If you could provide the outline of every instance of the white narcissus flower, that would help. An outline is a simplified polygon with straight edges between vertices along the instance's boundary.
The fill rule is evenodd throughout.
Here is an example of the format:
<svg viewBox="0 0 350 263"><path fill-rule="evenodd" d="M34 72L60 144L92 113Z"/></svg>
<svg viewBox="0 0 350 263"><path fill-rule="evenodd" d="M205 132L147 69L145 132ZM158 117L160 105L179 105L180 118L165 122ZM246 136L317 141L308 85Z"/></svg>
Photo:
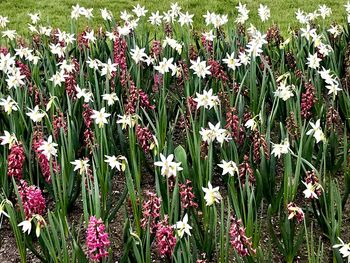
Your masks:
<svg viewBox="0 0 350 263"><path fill-rule="evenodd" d="M15 39L16 35L17 35L16 30L4 30L6 31L2 31L2 37L5 37L11 40Z"/></svg>
<svg viewBox="0 0 350 263"><path fill-rule="evenodd" d="M220 122L219 122L215 125L209 122L208 124L209 128L210 129L207 129L201 128L201 131L199 132L202 137L202 140L208 143L209 144L216 140L221 144L223 144L224 141L228 141L230 139L228 136L229 132L225 129L220 128Z"/></svg>
<svg viewBox="0 0 350 263"><path fill-rule="evenodd" d="M126 129L128 127L134 127L135 123L136 125L137 117L134 115L118 115L118 118L117 123L122 125L122 129Z"/></svg>
<svg viewBox="0 0 350 263"><path fill-rule="evenodd" d="M146 8L142 6L139 5L141 4L136 4L138 5L133 7L135 8L132 10L136 15L137 17L141 17L145 16L148 11L149 10L144 9Z"/></svg>
<svg viewBox="0 0 350 263"><path fill-rule="evenodd" d="M86 103L90 103L89 102L94 100L92 98L93 96L92 92L88 92L87 89L83 88L82 90L79 86L80 85L76 85L75 88L75 89L77 92L77 94L76 95L78 99L82 97L84 98L84 102Z"/></svg>
<svg viewBox="0 0 350 263"><path fill-rule="evenodd" d="M11 149L13 145L13 144L17 142L17 139L14 133L10 134L9 132L5 130L3 136L0 136L1 144L2 145L10 144L9 145L9 149Z"/></svg>
<svg viewBox="0 0 350 263"><path fill-rule="evenodd" d="M186 25L191 26L193 22L193 18L194 14L189 14L188 12L184 13L179 12L181 13L178 15L180 15L179 20L178 20L181 26Z"/></svg>
<svg viewBox="0 0 350 263"><path fill-rule="evenodd" d="M334 245L333 248L340 248L339 251L341 254L343 258L347 258L347 262L349 263L350 261L350 243L345 244L343 240L338 237L338 238L341 243L339 244Z"/></svg>
<svg viewBox="0 0 350 263"><path fill-rule="evenodd" d="M141 48L141 50L136 44L135 48L130 50L130 53L132 58L135 62L137 64L140 62L144 61L144 58L148 55L144 52L145 50L145 48Z"/></svg>
<svg viewBox="0 0 350 263"><path fill-rule="evenodd" d="M244 126L248 128L248 129L255 130L257 127L257 123L254 119L253 117L252 119L250 119L246 122Z"/></svg>
<svg viewBox="0 0 350 263"><path fill-rule="evenodd" d="M327 17L331 16L332 12L331 8L330 8L325 5L319 5L319 11L318 9L320 16L323 18L321 19L325 19Z"/></svg>
<svg viewBox="0 0 350 263"><path fill-rule="evenodd" d="M7 82L7 89L16 88L25 84L23 80L24 79L27 77L25 75L21 75L19 68L13 68L8 71L6 82Z"/></svg>
<svg viewBox="0 0 350 263"><path fill-rule="evenodd" d="M159 65L154 67L154 69L158 71L159 73L164 74L169 72L172 66L173 58L168 58L170 59L164 58L163 59L163 60L159 62Z"/></svg>
<svg viewBox="0 0 350 263"><path fill-rule="evenodd" d="M32 121L36 123L41 121L44 116L46 115L46 113L40 110L38 105L36 105L33 110L29 108L27 109L31 112L26 113L27 117L28 115Z"/></svg>
<svg viewBox="0 0 350 263"><path fill-rule="evenodd" d="M49 79L49 80L54 83L52 84L55 86L61 86L62 83L65 82L65 78L66 78L69 76L63 73L66 73L62 70L61 70L57 72Z"/></svg>
<svg viewBox="0 0 350 263"><path fill-rule="evenodd" d="M40 21L40 17L38 13L28 13L29 18L30 17L32 24L37 24L38 21Z"/></svg>
<svg viewBox="0 0 350 263"><path fill-rule="evenodd" d="M219 104L220 100L219 102L218 96L214 95L213 94L213 90L211 89L208 91L203 90L203 94L197 93L196 94L196 98L194 98L194 101L197 102L197 109L198 109L203 106L204 108L209 109Z"/></svg>
<svg viewBox="0 0 350 263"><path fill-rule="evenodd" d="M89 160L87 159L78 159L72 162L69 162L74 165L74 171L79 170L79 173L80 175L87 174L88 170L90 166L89 164Z"/></svg>
<svg viewBox="0 0 350 263"><path fill-rule="evenodd" d="M317 69L320 65L320 62L323 60L319 58L318 57L317 53L313 54L309 54L309 55L307 59L307 63L306 63L309 67L313 69Z"/></svg>
<svg viewBox="0 0 350 263"><path fill-rule="evenodd" d="M258 9L258 14L262 21L263 22L267 21L269 19L270 15L270 10L267 6L260 4L259 8Z"/></svg>
<svg viewBox="0 0 350 263"><path fill-rule="evenodd" d="M241 64L247 66L250 62L250 56L248 54L244 52L240 52L239 57L238 55Z"/></svg>
<svg viewBox="0 0 350 263"><path fill-rule="evenodd" d="M280 158L282 154L286 154L288 153L290 144L289 143L287 139L285 139L282 143L278 144L273 144L273 146L271 154L272 154L276 157Z"/></svg>
<svg viewBox="0 0 350 263"><path fill-rule="evenodd" d="M111 21L113 16L112 15L111 11L110 11L105 8L104 9L100 9L102 18L106 21Z"/></svg>
<svg viewBox="0 0 350 263"><path fill-rule="evenodd" d="M200 60L200 57L198 57L196 61L192 60L190 61L192 65L191 64L190 70L191 68L194 72L194 74L201 78L205 78L207 74L208 75L211 75L211 72L208 70L212 67L210 66L206 66L206 62L205 60L203 61Z"/></svg>
<svg viewBox="0 0 350 263"><path fill-rule="evenodd" d="M326 139L324 134L320 126L320 119L318 119L315 124L311 122L310 123L310 124L312 128L305 134L308 135L314 134L313 135L313 136L316 140L317 144L318 143L321 141L325 141Z"/></svg>
<svg viewBox="0 0 350 263"><path fill-rule="evenodd" d="M91 32L86 32L85 36L82 37L87 40L88 40L89 44L91 41L91 43L95 43L96 39L96 37L94 35L94 30L89 31Z"/></svg>
<svg viewBox="0 0 350 263"><path fill-rule="evenodd" d="M48 160L48 162L51 158L51 156L57 156L57 149L55 147L59 146L58 145L52 141L52 137L50 134L47 141L43 141L41 145L38 149L41 153L45 155Z"/></svg>
<svg viewBox="0 0 350 263"><path fill-rule="evenodd" d="M234 176L235 172L237 175L239 172L238 168L235 162L231 161L226 162L225 160L222 160L222 163L217 165L223 169L222 175L229 174L231 175L229 176Z"/></svg>
<svg viewBox="0 0 350 263"><path fill-rule="evenodd" d="M233 52L232 51L231 55L227 53L226 56L225 60L224 58L223 61L226 65L227 63L228 68L231 68L233 71L237 70L235 69L241 65L241 64L239 59L233 58L235 57L235 53Z"/></svg>
<svg viewBox="0 0 350 263"><path fill-rule="evenodd" d="M15 64L15 57L13 56L11 56L10 52L6 55L5 55L2 53L0 53L0 71L4 71L2 72L6 73L12 69Z"/></svg>
<svg viewBox="0 0 350 263"><path fill-rule="evenodd" d="M188 214L185 214L185 215L182 221L179 221L172 227L176 229L177 235L181 238L183 237L185 233L189 236L191 236L191 232L189 231L193 228L188 224Z"/></svg>
<svg viewBox="0 0 350 263"><path fill-rule="evenodd" d="M202 33L202 36L204 36L206 41L215 41L213 40L217 37L213 34L213 30L210 30L210 31Z"/></svg>
<svg viewBox="0 0 350 263"><path fill-rule="evenodd" d="M18 109L18 104L9 96L5 99L2 98L0 102L0 106L4 107L4 111L9 115L13 112L11 111L17 111Z"/></svg>
<svg viewBox="0 0 350 263"><path fill-rule="evenodd" d="M29 235L31 231L31 227L32 225L30 220L25 220L18 224L19 227L22 227L22 232L24 233L28 232L28 236Z"/></svg>
<svg viewBox="0 0 350 263"><path fill-rule="evenodd" d="M100 60L96 59L91 59L89 56L88 59L87 58L86 62L89 66L89 68L96 70L98 70L100 65L102 65L102 62Z"/></svg>
<svg viewBox="0 0 350 263"><path fill-rule="evenodd" d="M101 71L101 76L107 75L105 76L109 79L111 79L112 75L112 73L117 71L117 67L116 69L117 64L111 62L111 59L108 59L107 63L101 63L102 68Z"/></svg>
<svg viewBox="0 0 350 263"><path fill-rule="evenodd" d="M10 216L6 213L4 209L5 209L5 205L6 203L12 206L12 204L8 199L4 199L0 204L0 220L2 215L3 215L8 218L10 218Z"/></svg>
<svg viewBox="0 0 350 263"><path fill-rule="evenodd" d="M113 93L109 94L103 94L102 96L103 100L107 101L107 104L110 106L115 105L113 104L117 101L119 101L119 99L116 94L117 93Z"/></svg>
<svg viewBox="0 0 350 263"><path fill-rule="evenodd" d="M93 110L93 114L91 116L92 119L94 119L96 124L101 128L106 124L108 123L107 119L111 114L105 112L105 108L104 107L99 111Z"/></svg>
<svg viewBox="0 0 350 263"><path fill-rule="evenodd" d="M284 81L282 81L278 86L275 92L274 93L275 97L277 97L283 100L283 101L287 101L290 98L294 96L293 91L295 89L294 85L286 85L286 82Z"/></svg>
<svg viewBox="0 0 350 263"><path fill-rule="evenodd" d="M107 159L105 161L111 168L112 169L116 168L119 171L124 171L125 169L125 163L127 163L127 161L126 157L122 156L117 156L119 157L113 156L115 155L111 156L105 155L105 156Z"/></svg>
<svg viewBox="0 0 350 263"><path fill-rule="evenodd" d="M8 17L0 16L0 28L5 28L7 24L8 23L9 23Z"/></svg>
<svg viewBox="0 0 350 263"><path fill-rule="evenodd" d="M305 196L305 198L314 198L318 199L318 197L315 191L316 190L316 186L314 184L310 183L306 184L305 182L301 182L305 185L306 189L303 192Z"/></svg>
<svg viewBox="0 0 350 263"><path fill-rule="evenodd" d="M338 91L342 91L341 87L340 89L339 87L339 83L334 83L334 82L328 85L326 85L326 87L329 91L328 90L328 95L333 94L336 96L338 93Z"/></svg>
<svg viewBox="0 0 350 263"><path fill-rule="evenodd" d="M159 14L159 11L156 12L151 14L151 16L150 16L148 21L153 25L159 26L162 22L162 20L163 16Z"/></svg>
<svg viewBox="0 0 350 263"><path fill-rule="evenodd" d="M180 163L173 162L174 156L175 155L171 154L167 157L166 157L162 154L160 154L160 157L161 161L158 161L153 164L156 166L161 167L161 175L166 177L169 178L172 176L176 177L178 171L184 170L183 169Z"/></svg>
<svg viewBox="0 0 350 263"><path fill-rule="evenodd" d="M206 202L206 206L210 206L214 204L215 202L218 203L222 200L222 197L219 191L219 187L217 187L213 188L210 182L208 182L208 188L202 187L202 191L203 190L205 194L204 198Z"/></svg>

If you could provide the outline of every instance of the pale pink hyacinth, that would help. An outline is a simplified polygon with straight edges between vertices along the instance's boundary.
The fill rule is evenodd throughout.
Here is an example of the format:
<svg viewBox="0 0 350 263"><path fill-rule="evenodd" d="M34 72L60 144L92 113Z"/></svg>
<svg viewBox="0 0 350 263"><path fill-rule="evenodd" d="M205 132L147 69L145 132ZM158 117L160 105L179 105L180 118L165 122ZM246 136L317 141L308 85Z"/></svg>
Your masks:
<svg viewBox="0 0 350 263"><path fill-rule="evenodd" d="M108 248L110 247L110 243L108 234L105 230L105 226L102 220L101 219L97 219L95 216L91 216L90 218L88 227L87 232L86 243L88 250L88 255L90 259L94 262L98 262L102 260L104 258L108 257Z"/></svg>

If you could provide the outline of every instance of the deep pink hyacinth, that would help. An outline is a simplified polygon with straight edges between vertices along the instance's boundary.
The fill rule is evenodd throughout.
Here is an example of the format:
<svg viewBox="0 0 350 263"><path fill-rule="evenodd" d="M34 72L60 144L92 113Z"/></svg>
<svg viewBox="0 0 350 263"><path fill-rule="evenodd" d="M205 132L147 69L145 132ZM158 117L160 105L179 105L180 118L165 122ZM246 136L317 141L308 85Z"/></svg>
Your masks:
<svg viewBox="0 0 350 263"><path fill-rule="evenodd" d="M10 153L8 156L8 164L7 173L9 177L13 177L17 179L21 179L23 174L23 164L25 160L25 155L23 147L21 144L16 144L12 146Z"/></svg>
<svg viewBox="0 0 350 263"><path fill-rule="evenodd" d="M241 125L239 117L238 118L237 112L235 108L232 108L231 110L226 113L226 121L227 123L224 128L231 131L231 136L236 143L241 144L243 143L245 135L244 130L244 125Z"/></svg>
<svg viewBox="0 0 350 263"><path fill-rule="evenodd" d="M198 205L195 201L194 202L195 196L192 190L193 188L191 185L191 181L187 179L185 184L179 184L180 191L179 189L179 191L181 199L181 206L185 209L189 207L193 207L197 209Z"/></svg>
<svg viewBox="0 0 350 263"><path fill-rule="evenodd" d="M157 226L156 239L157 249L161 257L166 257L170 258L171 257L176 244L176 237L173 232L173 229L171 225L169 225L167 215L163 220L159 222Z"/></svg>
<svg viewBox="0 0 350 263"><path fill-rule="evenodd" d="M232 246L237 252L239 255L243 257L248 255L251 253L255 254L256 250L252 248L252 243L245 233L245 229L243 225L241 220L234 217L232 219L230 231L230 242Z"/></svg>
<svg viewBox="0 0 350 263"><path fill-rule="evenodd" d="M148 191L146 194L148 200L144 200L142 206L142 212L141 227L146 230L148 222L150 222L150 232L153 233L155 229L157 224L157 220L159 219L160 215L161 199L157 197L155 193Z"/></svg>
<svg viewBox="0 0 350 263"><path fill-rule="evenodd" d="M126 72L127 70L127 56L126 58L127 50L127 44L125 40L118 34L120 33L115 32L116 38L116 39L114 42L114 48L113 52L114 56L114 63L117 64L122 72Z"/></svg>
<svg viewBox="0 0 350 263"><path fill-rule="evenodd" d="M316 90L312 83L304 83L305 91L306 92L302 93L301 102L301 116L305 119L307 119L311 117L312 113L311 108L312 110L313 105L316 103L317 99L315 95Z"/></svg>
<svg viewBox="0 0 350 263"><path fill-rule="evenodd" d="M208 62L209 67L210 65L210 70L212 77L223 82L227 82L228 81L228 77L226 73L223 69L223 68L220 63L220 62L213 59L209 59Z"/></svg>
<svg viewBox="0 0 350 263"><path fill-rule="evenodd" d="M153 135L149 129L148 127L142 127L142 126L138 124L136 127L136 135L138 143L145 153L149 153L150 151L151 145L155 143L153 136Z"/></svg>
<svg viewBox="0 0 350 263"><path fill-rule="evenodd" d="M104 258L108 257L108 248L110 247L110 243L108 234L105 230L105 226L102 220L98 219L94 216L90 216L89 224L87 230L86 244L88 249L88 255L91 261L98 262Z"/></svg>
<svg viewBox="0 0 350 263"><path fill-rule="evenodd" d="M7 48L5 47L0 47L0 53L1 53L6 56L9 52Z"/></svg>
<svg viewBox="0 0 350 263"><path fill-rule="evenodd" d="M46 208L46 205L45 200L40 189L34 185L28 186L27 182L23 180L21 180L19 185L18 186L18 190L26 218L27 219L31 218L34 214L44 215L43 214Z"/></svg>
<svg viewBox="0 0 350 263"><path fill-rule="evenodd" d="M27 80L30 80L31 78L31 74L32 76L29 66L23 63L19 60L16 61L16 66L19 68L21 75L25 75Z"/></svg>
<svg viewBox="0 0 350 263"><path fill-rule="evenodd" d="M127 98L127 102L125 108L125 112L129 114L134 114L136 111L137 106L150 109L150 110L154 110L155 106L151 104L147 94L143 90L136 87L133 81L130 76L126 76L127 79L130 85L129 90L129 95Z"/></svg>

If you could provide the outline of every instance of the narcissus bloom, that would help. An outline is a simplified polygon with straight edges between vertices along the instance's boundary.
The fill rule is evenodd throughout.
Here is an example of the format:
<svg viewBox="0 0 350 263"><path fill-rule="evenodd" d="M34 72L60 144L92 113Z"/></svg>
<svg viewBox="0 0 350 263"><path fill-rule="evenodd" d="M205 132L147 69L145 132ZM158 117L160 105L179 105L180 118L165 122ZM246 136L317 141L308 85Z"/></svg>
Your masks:
<svg viewBox="0 0 350 263"><path fill-rule="evenodd" d="M209 144L213 142L216 140L220 143L222 144L224 141L228 141L230 139L229 136L229 132L225 129L220 128L220 122L219 122L215 125L209 122L208 124L209 128L210 129L207 129L201 128L201 131L199 132L202 137L202 140L208 143Z"/></svg>
<svg viewBox="0 0 350 263"><path fill-rule="evenodd" d="M294 96L293 92L295 88L294 85L287 85L283 80L278 86L275 92L274 93L275 97L277 97L283 100L283 101L287 101L290 98Z"/></svg>
<svg viewBox="0 0 350 263"><path fill-rule="evenodd" d="M50 134L47 141L43 141L41 145L38 149L38 151L42 151L40 152L45 155L48 160L50 160L51 156L57 156L57 149L54 147L56 147L59 145L53 142L52 141L52 137Z"/></svg>
<svg viewBox="0 0 350 263"><path fill-rule="evenodd" d="M168 58L163 58L163 59L160 63L159 61L159 65L154 67L154 69L158 71L159 73L164 74L169 72L172 66L172 63L174 59L172 58L166 59Z"/></svg>
<svg viewBox="0 0 350 263"><path fill-rule="evenodd" d="M96 124L101 128L105 125L104 124L108 123L107 118L112 114L106 113L105 114L105 109L104 107L99 111L93 110L93 114L91 116L92 119L94 119Z"/></svg>
<svg viewBox="0 0 350 263"><path fill-rule="evenodd" d="M36 122L40 122L42 119L46 114L46 113L41 110L40 110L38 105L36 105L33 110L29 108L28 108L30 112L26 113L27 117L28 115L32 121L36 123Z"/></svg>
<svg viewBox="0 0 350 263"><path fill-rule="evenodd" d="M317 53L313 54L309 54L309 55L307 59L307 63L306 63L309 67L313 69L317 69L320 65L320 62L323 60L319 58L318 57Z"/></svg>
<svg viewBox="0 0 350 263"><path fill-rule="evenodd" d="M219 104L219 101L218 96L214 95L213 94L213 90L211 89L208 91L203 90L203 94L197 93L196 94L196 98L194 98L194 101L197 102L197 109L198 109L202 106L207 109L210 109L215 106Z"/></svg>
<svg viewBox="0 0 350 263"><path fill-rule="evenodd" d="M122 156L117 156L119 157L113 156L115 155L111 156L105 155L106 158L105 161L112 169L115 168L119 171L124 171L125 169L125 165L127 162L127 161L126 157Z"/></svg>
<svg viewBox="0 0 350 263"><path fill-rule="evenodd" d="M22 227L22 232L24 233L28 232L28 236L30 234L32 225L31 222L31 220L25 220L18 224L19 227Z"/></svg>
<svg viewBox="0 0 350 263"><path fill-rule="evenodd" d="M18 104L9 96L8 95L6 99L2 98L0 102L0 106L4 107L4 111L9 115L13 112L11 111L17 111L18 109Z"/></svg>
<svg viewBox="0 0 350 263"><path fill-rule="evenodd" d="M5 130L4 132L4 136L0 136L1 144L2 145L4 145L9 144L9 148L10 150L13 145L13 144L17 142L17 139L14 133L10 134L9 132Z"/></svg>
<svg viewBox="0 0 350 263"><path fill-rule="evenodd" d="M260 4L259 8L258 9L258 14L261 20L264 22L268 20L270 16L270 10L267 6Z"/></svg>
<svg viewBox="0 0 350 263"><path fill-rule="evenodd" d="M140 118L136 115L118 115L118 118L117 123L122 125L122 129L126 129L128 127L134 127L136 123L138 118Z"/></svg>
<svg viewBox="0 0 350 263"><path fill-rule="evenodd" d="M305 198L309 199L313 199L314 198L318 199L318 194L317 196L316 190L318 190L321 186L318 184L312 184L311 182L309 183L301 182L305 185L306 189L303 192L305 196Z"/></svg>
<svg viewBox="0 0 350 263"><path fill-rule="evenodd" d="M144 58L148 55L144 52L145 50L145 48L139 48L136 44L135 48L130 50L130 53L132 58L135 62L137 64L140 62L144 61Z"/></svg>
<svg viewBox="0 0 350 263"><path fill-rule="evenodd" d="M222 197L219 191L219 187L217 187L213 188L210 182L208 182L208 188L202 187L202 191L203 190L205 194L204 198L206 202L206 206L210 206L214 204L215 202L218 203L222 200Z"/></svg>
<svg viewBox="0 0 350 263"><path fill-rule="evenodd" d="M80 159L76 160L72 162L69 162L74 165L74 171L79 170L79 174L81 175L83 174L87 174L88 172L89 166L90 168L89 161L88 159Z"/></svg>
<svg viewBox="0 0 350 263"><path fill-rule="evenodd" d="M231 55L227 53L226 56L225 60L224 58L223 61L226 65L227 63L228 68L230 68L234 71L237 70L235 69L241 65L241 64L239 59L235 58L235 53L233 52L232 51Z"/></svg>
<svg viewBox="0 0 350 263"><path fill-rule="evenodd" d="M181 238L183 237L185 233L189 236L191 236L191 232L189 231L193 228L188 224L188 214L185 214L185 215L182 221L178 221L173 227L176 229L177 233L177 235Z"/></svg>
<svg viewBox="0 0 350 263"><path fill-rule="evenodd" d="M272 154L276 157L280 158L282 154L286 154L288 153L290 144L289 143L287 139L286 139L279 144L274 144L272 143L273 146L271 154Z"/></svg>
<svg viewBox="0 0 350 263"><path fill-rule="evenodd" d="M191 68L194 72L194 74L201 78L205 78L207 74L208 75L211 75L211 72L208 70L212 67L210 66L206 66L206 61L201 61L200 57L198 57L196 61L192 60L190 61L192 65L191 64L190 70Z"/></svg>
<svg viewBox="0 0 350 263"><path fill-rule="evenodd" d="M310 123L310 124L312 128L305 134L308 135L314 134L313 135L313 136L316 140L317 144L318 143L321 141L322 141L326 140L325 136L320 126L320 119L318 119L315 124L311 122Z"/></svg>
<svg viewBox="0 0 350 263"><path fill-rule="evenodd" d="M237 175L239 172L238 168L235 162L231 161L228 161L222 160L222 163L217 165L223 169L222 175L224 175L228 173L230 176L234 176L235 172Z"/></svg>
<svg viewBox="0 0 350 263"><path fill-rule="evenodd" d="M114 91L113 93L109 94L103 94L102 96L103 100L107 101L107 104L110 106L115 105L113 104L117 101L119 101L119 99Z"/></svg>
<svg viewBox="0 0 350 263"><path fill-rule="evenodd" d="M171 154L167 157L166 157L162 154L160 154L160 157L161 161L158 161L153 164L156 166L162 167L161 168L161 175L165 176L168 178L172 176L174 176L176 177L178 171L184 170L183 169L180 163L173 162L174 156L175 155Z"/></svg>
<svg viewBox="0 0 350 263"><path fill-rule="evenodd" d="M112 63L111 60L112 59L108 59L107 63L101 63L102 68L101 71L101 76L107 75L105 76L109 79L111 79L113 71L114 72L116 72L117 69L116 68L117 64L116 63Z"/></svg>
<svg viewBox="0 0 350 263"><path fill-rule="evenodd" d="M340 248L339 251L342 255L343 258L347 258L347 262L349 263L350 261L350 243L345 244L343 240L338 237L338 238L341 243L339 244L334 245L333 248Z"/></svg>
<svg viewBox="0 0 350 263"><path fill-rule="evenodd" d="M148 21L153 25L159 26L162 22L162 20L163 16L159 14L159 11L156 12L151 14L151 16L150 16Z"/></svg>

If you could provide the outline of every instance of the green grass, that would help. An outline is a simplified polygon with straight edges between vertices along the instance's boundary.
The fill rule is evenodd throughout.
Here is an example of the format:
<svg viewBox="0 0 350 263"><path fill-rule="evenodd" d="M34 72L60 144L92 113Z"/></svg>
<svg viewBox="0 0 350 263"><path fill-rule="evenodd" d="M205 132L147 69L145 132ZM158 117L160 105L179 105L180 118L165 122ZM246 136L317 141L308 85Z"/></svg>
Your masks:
<svg viewBox="0 0 350 263"><path fill-rule="evenodd" d="M51 0L0 0L1 7L0 11L0 15L8 16L10 20L10 28L22 33L27 31L27 24L31 21L27 14L30 12L40 12L43 25L46 21L54 27L59 27L65 29L69 29L71 7L77 3L88 8L94 8L94 25L102 24L99 9L105 7L113 12L115 17L119 17L119 12L123 10L130 10L138 3L145 5L149 11L147 15L150 15L150 11L158 10L163 11L169 9L170 1L158 0L145 0L141 1L125 0L59 0L55 1ZM241 3L246 3L250 13L250 22L255 25L259 25L260 21L257 14L257 9L260 3L268 5L271 10L271 18L263 27L265 28L274 22L278 24L282 30L286 35L288 27L296 25L295 12L298 8L310 12L316 9L319 4L325 4L332 8L333 15L327 22L340 22L344 21L345 15L344 0L335 1L331 0L314 1L306 0L242 0ZM204 23L202 15L206 13L206 10L213 11L224 14L229 14L230 23L236 15L235 5L239 4L237 0L213 0L209 1L197 0L179 0L178 2L183 8L183 9L195 14L194 25L197 28L203 27Z"/></svg>

